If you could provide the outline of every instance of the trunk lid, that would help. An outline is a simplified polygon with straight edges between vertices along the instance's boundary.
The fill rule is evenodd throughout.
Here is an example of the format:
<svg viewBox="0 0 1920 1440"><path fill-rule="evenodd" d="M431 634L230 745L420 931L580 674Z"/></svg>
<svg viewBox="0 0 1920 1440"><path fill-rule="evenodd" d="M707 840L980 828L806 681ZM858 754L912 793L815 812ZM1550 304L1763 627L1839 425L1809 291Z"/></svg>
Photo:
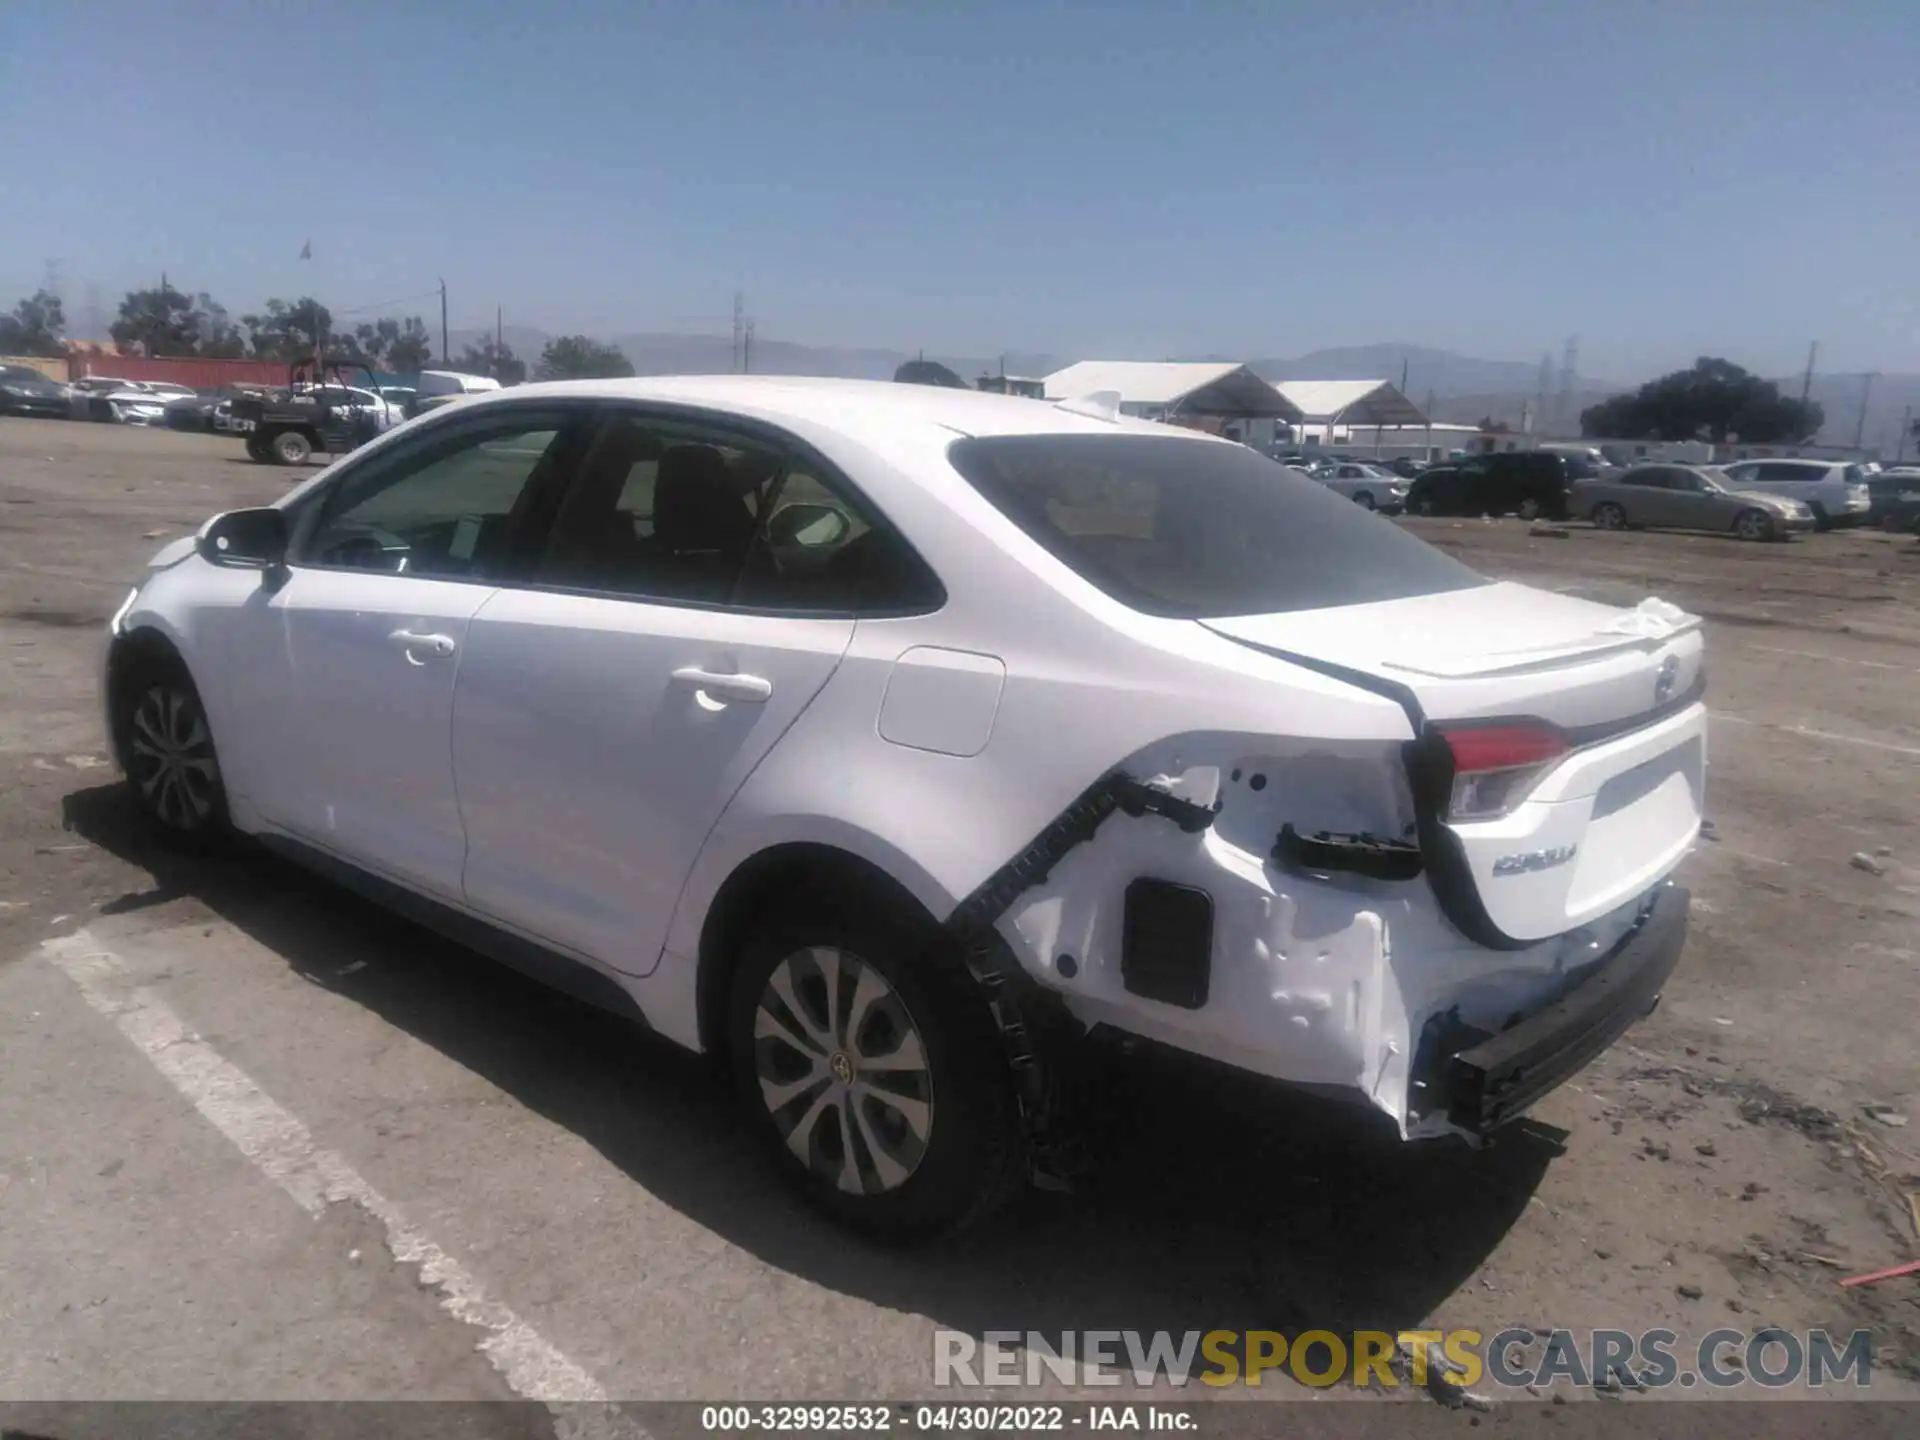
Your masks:
<svg viewBox="0 0 1920 1440"><path fill-rule="evenodd" d="M1426 873L1448 916L1464 933L1482 943L1510 949L1572 930L1637 897L1667 875L1696 843L1703 803L1705 710L1697 699L1704 672L1699 619L1656 600L1628 610L1506 582L1465 590L1324 610L1199 621L1220 635L1397 698L1423 741L1408 750ZM1541 720L1559 729L1570 747L1510 809L1495 818L1455 821L1446 814L1453 773L1433 729L1495 718ZM1439 754L1439 776L1428 766Z"/></svg>

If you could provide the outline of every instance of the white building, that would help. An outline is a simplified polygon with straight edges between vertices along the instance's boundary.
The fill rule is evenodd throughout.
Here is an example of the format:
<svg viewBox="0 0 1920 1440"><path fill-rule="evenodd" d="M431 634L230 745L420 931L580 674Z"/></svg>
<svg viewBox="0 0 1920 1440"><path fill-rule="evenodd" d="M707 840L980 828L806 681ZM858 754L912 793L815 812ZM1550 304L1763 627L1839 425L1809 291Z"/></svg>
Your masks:
<svg viewBox="0 0 1920 1440"><path fill-rule="evenodd" d="M1298 423L1300 413L1290 400L1245 365L1226 362L1081 361L1044 378L1047 400L1075 399L1102 392L1117 393L1122 414L1202 428L1243 440L1257 440L1259 427Z"/></svg>

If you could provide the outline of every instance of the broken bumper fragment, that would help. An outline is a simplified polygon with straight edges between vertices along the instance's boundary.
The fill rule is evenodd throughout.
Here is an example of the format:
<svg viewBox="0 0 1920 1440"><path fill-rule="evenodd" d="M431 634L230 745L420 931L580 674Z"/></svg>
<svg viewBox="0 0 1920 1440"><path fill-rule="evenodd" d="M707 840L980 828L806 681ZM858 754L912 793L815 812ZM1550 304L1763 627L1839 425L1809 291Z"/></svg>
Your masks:
<svg viewBox="0 0 1920 1440"><path fill-rule="evenodd" d="M1612 953L1563 996L1500 1032L1458 1049L1444 1042L1430 1058L1439 1066L1438 1095L1452 1127L1481 1137L1524 1114L1533 1104L1577 1073L1655 1007L1685 944L1690 898L1686 890L1669 884L1656 891L1640 921Z"/></svg>

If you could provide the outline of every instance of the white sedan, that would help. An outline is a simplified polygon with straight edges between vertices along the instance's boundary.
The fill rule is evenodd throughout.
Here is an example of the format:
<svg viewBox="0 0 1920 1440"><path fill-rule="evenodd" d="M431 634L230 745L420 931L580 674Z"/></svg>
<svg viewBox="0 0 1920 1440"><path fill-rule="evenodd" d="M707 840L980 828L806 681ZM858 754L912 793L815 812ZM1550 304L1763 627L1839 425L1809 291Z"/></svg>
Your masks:
<svg viewBox="0 0 1920 1440"><path fill-rule="evenodd" d="M835 1217L894 1236L947 1232L1063 1158L1054 1103L1087 1029L1135 1035L1376 1107L1408 1138L1487 1135L1576 1071L1653 1006L1683 944L1689 899L1669 878L1700 830L1706 718L1699 622L1655 600L1629 611L1486 578L1238 444L1119 417L1109 396L1059 404L907 385L735 376L524 385L423 416L360 448L270 507L229 512L163 550L112 619L103 695L112 748L150 825L184 845L239 832L727 1064L774 1162Z"/></svg>
<svg viewBox="0 0 1920 1440"><path fill-rule="evenodd" d="M1315 480L1369 510L1375 509L1391 514L1403 509L1410 486L1409 481L1381 467L1359 462L1337 462L1312 475Z"/></svg>

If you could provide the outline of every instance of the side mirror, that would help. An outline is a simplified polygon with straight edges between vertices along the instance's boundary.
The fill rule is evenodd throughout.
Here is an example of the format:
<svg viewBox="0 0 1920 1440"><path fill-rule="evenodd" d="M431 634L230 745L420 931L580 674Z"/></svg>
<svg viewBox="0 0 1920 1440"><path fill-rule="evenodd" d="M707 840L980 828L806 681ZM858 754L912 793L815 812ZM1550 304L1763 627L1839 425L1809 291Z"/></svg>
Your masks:
<svg viewBox="0 0 1920 1440"><path fill-rule="evenodd" d="M210 564L230 568L273 570L284 565L289 538L285 512L273 506L229 511L213 518L203 527L196 540L197 553Z"/></svg>
<svg viewBox="0 0 1920 1440"><path fill-rule="evenodd" d="M837 508L821 504L796 503L782 507L768 521L768 537L770 544L781 547L828 548L840 543L852 529L849 518Z"/></svg>

